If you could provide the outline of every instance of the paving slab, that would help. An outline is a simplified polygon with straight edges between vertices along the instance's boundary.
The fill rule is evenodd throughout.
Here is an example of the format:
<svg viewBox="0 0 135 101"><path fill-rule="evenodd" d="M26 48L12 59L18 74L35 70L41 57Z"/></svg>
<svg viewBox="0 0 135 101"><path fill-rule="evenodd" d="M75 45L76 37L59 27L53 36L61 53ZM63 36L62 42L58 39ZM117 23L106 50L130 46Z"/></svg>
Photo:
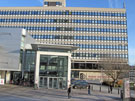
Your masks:
<svg viewBox="0 0 135 101"><path fill-rule="evenodd" d="M69 100L67 96L67 92L66 90L54 89L44 89L34 90L34 88L30 87L25 87L13 85L3 85L5 86L0 86L0 101L121 101L120 97L121 96L116 93L118 92L114 90L113 94L108 93L106 89L107 88L103 88L105 89L105 91L99 92L98 87L95 87L98 89L96 89L92 91L91 90L91 95L88 95L88 93L87 89L72 89L71 97Z"/></svg>

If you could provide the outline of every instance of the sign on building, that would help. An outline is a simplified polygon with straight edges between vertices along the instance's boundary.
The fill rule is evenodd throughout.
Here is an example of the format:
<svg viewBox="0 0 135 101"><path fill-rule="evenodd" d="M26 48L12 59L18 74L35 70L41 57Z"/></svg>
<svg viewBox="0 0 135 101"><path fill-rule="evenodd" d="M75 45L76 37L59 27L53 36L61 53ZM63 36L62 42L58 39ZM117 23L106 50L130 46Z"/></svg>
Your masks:
<svg viewBox="0 0 135 101"><path fill-rule="evenodd" d="M4 79L0 79L0 85L4 85Z"/></svg>

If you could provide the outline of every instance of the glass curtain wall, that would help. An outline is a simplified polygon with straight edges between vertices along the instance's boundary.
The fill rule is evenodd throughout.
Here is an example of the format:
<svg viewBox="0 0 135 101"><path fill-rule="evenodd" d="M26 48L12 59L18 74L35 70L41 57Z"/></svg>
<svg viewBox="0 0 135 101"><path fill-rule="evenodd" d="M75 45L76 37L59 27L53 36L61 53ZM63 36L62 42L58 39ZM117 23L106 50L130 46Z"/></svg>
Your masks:
<svg viewBox="0 0 135 101"><path fill-rule="evenodd" d="M40 78L40 87L44 87L45 86L49 88L63 89L67 87L67 79L68 63L68 57L66 56L60 56L50 55L52 56L48 55L41 55L40 58L40 70L39 74Z"/></svg>
<svg viewBox="0 0 135 101"><path fill-rule="evenodd" d="M23 79L24 85L29 86L33 86L34 84L34 78L35 66L36 52L34 51L26 51L25 54L25 60L24 73Z"/></svg>

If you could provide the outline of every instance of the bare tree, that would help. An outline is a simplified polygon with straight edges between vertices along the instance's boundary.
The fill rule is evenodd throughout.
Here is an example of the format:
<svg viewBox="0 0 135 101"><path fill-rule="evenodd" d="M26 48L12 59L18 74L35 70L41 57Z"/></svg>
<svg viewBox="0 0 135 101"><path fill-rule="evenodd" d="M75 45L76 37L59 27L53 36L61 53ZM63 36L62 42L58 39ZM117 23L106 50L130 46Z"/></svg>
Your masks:
<svg viewBox="0 0 135 101"><path fill-rule="evenodd" d="M122 79L124 77L128 74L130 68L128 64L126 62L125 63L123 59L117 58L105 58L101 60L99 64L100 66L100 70L102 67L103 71L102 72L106 74L108 77L112 79L112 82L114 86L118 80L118 79Z"/></svg>

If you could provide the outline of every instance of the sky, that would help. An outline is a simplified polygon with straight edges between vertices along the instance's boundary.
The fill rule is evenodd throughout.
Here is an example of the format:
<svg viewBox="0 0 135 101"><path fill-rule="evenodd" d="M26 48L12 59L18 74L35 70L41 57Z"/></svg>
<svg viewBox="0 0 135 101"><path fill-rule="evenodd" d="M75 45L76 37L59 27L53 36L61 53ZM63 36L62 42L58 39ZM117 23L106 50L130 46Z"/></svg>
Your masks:
<svg viewBox="0 0 135 101"><path fill-rule="evenodd" d="M128 32L128 43L129 59L129 64L131 65L135 65L135 27L134 23L135 25L135 19L134 21L135 15L135 8L134 3L135 5L135 0L66 0L66 6L69 7L87 7L94 8L92 7L97 8L123 8L123 2L125 1L127 13L127 24L128 30L127 28ZM0 7L22 7L26 6L24 7L42 6L43 4L43 0L0 0Z"/></svg>

